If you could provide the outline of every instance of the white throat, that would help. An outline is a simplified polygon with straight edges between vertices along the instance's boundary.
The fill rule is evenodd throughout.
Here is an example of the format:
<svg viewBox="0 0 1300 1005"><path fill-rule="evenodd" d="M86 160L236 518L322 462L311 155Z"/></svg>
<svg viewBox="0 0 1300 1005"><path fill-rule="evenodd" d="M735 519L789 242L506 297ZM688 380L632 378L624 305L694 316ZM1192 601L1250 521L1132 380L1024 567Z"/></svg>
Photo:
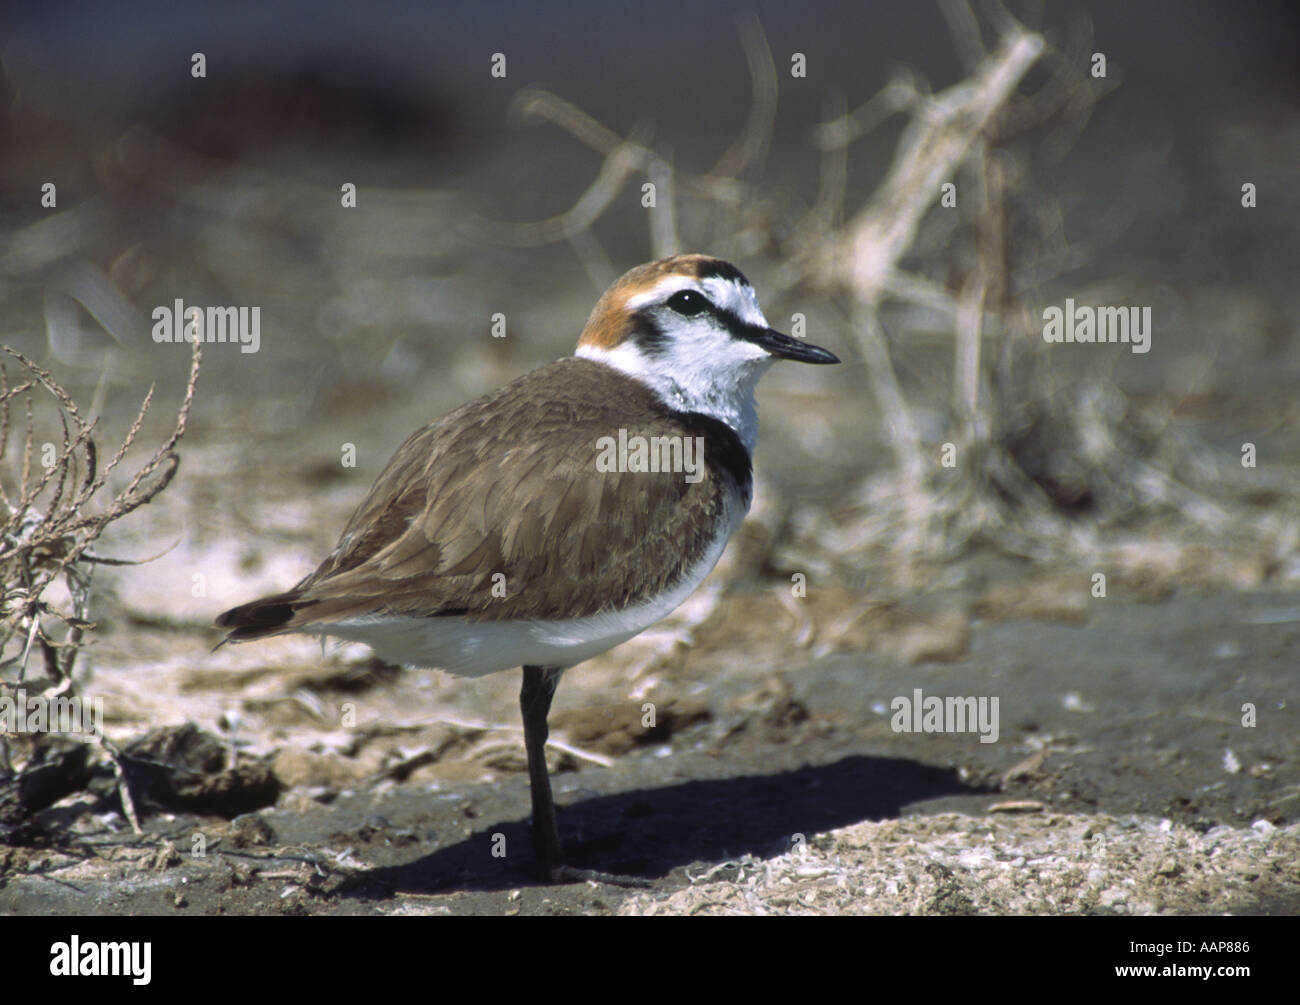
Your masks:
<svg viewBox="0 0 1300 1005"><path fill-rule="evenodd" d="M574 355L611 366L654 390L667 406L677 411L699 413L721 421L733 430L752 456L756 445L758 425L755 391L757 383L773 361L772 357L755 347L751 358L710 358L709 353L691 354L689 345L676 345L666 354L649 358L634 344L624 343L610 349L580 345Z"/></svg>

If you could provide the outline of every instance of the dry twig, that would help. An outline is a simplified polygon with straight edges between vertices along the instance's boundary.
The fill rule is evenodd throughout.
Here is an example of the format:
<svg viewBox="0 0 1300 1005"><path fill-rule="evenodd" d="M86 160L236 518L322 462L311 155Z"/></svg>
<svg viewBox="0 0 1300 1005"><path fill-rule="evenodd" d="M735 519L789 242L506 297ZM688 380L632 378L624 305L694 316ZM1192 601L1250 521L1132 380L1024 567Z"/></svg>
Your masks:
<svg viewBox="0 0 1300 1005"><path fill-rule="evenodd" d="M17 474L0 473L0 501L5 506L0 522L0 669L11 670L18 685L26 681L31 653L38 647L45 657L44 699L73 695L73 667L90 621L91 566L96 563L135 564L91 555L88 550L110 524L151 501L170 484L180 462L175 448L185 431L201 363L201 342L195 342L185 392L172 433L101 509L91 512L96 499L138 438L155 391L151 385L132 424L119 447L102 466L93 436L97 422L86 418L72 398L50 373L10 346L0 347L25 373L27 378L11 386L7 368L0 363L0 463L10 457L11 403L21 397L25 409ZM61 444L41 444L39 468L33 468L33 456L38 453L33 417L33 393L39 391L53 403L61 430ZM114 763L120 781L123 777L115 748L102 736L95 739ZM120 787L127 814L135 830L139 828L130 794L123 783ZM52 602L47 595L53 583L61 580L68 594L65 602ZM6 745L0 763L10 773L12 766Z"/></svg>

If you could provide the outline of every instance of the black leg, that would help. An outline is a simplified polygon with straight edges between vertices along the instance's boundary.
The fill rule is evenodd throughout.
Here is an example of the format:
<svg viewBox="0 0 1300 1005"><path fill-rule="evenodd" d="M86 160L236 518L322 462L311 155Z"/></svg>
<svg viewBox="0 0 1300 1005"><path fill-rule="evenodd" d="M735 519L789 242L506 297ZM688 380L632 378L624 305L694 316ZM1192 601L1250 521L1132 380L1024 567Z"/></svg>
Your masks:
<svg viewBox="0 0 1300 1005"><path fill-rule="evenodd" d="M561 865L563 860L545 754L545 746L549 733L547 718L563 668L539 666L524 666L520 701L529 774L532 806L532 830L535 853L544 872L549 876Z"/></svg>
<svg viewBox="0 0 1300 1005"><path fill-rule="evenodd" d="M544 666L524 666L520 701L529 773L532 805L532 830L535 853L546 880L553 883L592 881L627 887L649 887L651 882L640 877L622 876L575 868L565 864L559 838L554 805L545 756L545 745L549 734L548 714L563 668Z"/></svg>

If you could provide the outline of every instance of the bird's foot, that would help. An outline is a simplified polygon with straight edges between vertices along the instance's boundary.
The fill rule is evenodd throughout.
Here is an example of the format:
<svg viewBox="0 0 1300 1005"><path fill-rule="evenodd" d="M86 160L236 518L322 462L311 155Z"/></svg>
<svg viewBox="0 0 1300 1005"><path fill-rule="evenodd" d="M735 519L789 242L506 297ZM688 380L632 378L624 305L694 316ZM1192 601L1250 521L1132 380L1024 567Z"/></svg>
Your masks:
<svg viewBox="0 0 1300 1005"><path fill-rule="evenodd" d="M545 870L549 883L556 884L590 882L627 888L648 888L653 885L651 880L641 877L608 873L596 870L584 869L562 864L551 866Z"/></svg>

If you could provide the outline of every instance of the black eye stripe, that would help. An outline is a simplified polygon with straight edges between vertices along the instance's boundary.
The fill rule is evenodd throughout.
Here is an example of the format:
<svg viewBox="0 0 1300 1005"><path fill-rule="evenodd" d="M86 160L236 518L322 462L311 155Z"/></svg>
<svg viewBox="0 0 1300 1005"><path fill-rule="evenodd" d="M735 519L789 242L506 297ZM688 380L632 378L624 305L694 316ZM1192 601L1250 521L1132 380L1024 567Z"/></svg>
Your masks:
<svg viewBox="0 0 1300 1005"><path fill-rule="evenodd" d="M723 326L734 339L745 341L754 341L766 335L767 331L765 327L747 322L729 310L717 311L716 316Z"/></svg>
<svg viewBox="0 0 1300 1005"><path fill-rule="evenodd" d="M734 339L739 341L758 342L770 333L767 327L744 320L732 309L715 304L704 294L692 287L674 293L658 306L648 306L633 313L631 328L631 339L647 356L656 357L664 355L669 349L671 322L666 329L661 309L666 308L679 316L697 318L707 315Z"/></svg>
<svg viewBox="0 0 1300 1005"><path fill-rule="evenodd" d="M664 301L664 305L680 316L699 317L708 313L732 338L743 341L754 341L764 336L768 330L765 326L754 324L743 319L732 310L714 304L708 297L696 290L688 289L678 291ZM637 311L634 320L634 341L649 355L660 355L666 350L667 334L654 319L649 311Z"/></svg>
<svg viewBox="0 0 1300 1005"><path fill-rule="evenodd" d="M648 311L637 311L632 315L630 339L647 357L656 358L664 354L668 347L668 338L654 318Z"/></svg>

